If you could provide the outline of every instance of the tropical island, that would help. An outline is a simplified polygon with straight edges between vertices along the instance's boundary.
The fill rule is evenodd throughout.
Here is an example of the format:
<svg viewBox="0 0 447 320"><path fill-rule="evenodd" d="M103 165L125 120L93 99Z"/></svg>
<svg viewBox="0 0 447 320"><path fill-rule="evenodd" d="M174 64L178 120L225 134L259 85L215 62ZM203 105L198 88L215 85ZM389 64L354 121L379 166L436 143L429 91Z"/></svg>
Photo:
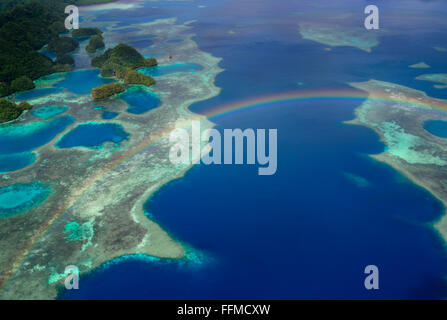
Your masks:
<svg viewBox="0 0 447 320"><path fill-rule="evenodd" d="M40 77L54 72L60 68L59 64L54 62L48 57L38 52L43 46L53 41L54 46L59 47L59 41L54 40L58 38L60 33L65 31L63 23L63 10L59 12L56 8L52 8L42 3L33 1L24 5L14 7L13 9L4 13L0 14L0 59L2 63L0 66L0 96L5 96L18 91L30 89L27 87L23 87L12 86L12 82L16 79L21 77L25 77L30 80L34 80Z"/></svg>
<svg viewBox="0 0 447 320"><path fill-rule="evenodd" d="M107 0L89 1L83 0L79 1L31 0L22 1L3 1L0 5L0 58L2 62L0 66L0 97L4 97L17 92L34 89L35 85L33 81L43 76L58 72L67 72L72 70L76 61L69 55L80 46L76 38L91 37L85 50L90 53L94 53L97 49L105 47L101 30L97 28L80 28L72 31L72 37L61 36L66 30L63 22L65 17L64 9L67 4L85 5L98 3L111 2ZM25 108L23 102L16 108L14 103L6 103L3 99L0 108L0 123L11 121L18 118ZM39 52L44 46L47 50L56 54L55 61Z"/></svg>
<svg viewBox="0 0 447 320"><path fill-rule="evenodd" d="M87 46L86 47L86 51L89 53L95 53L97 49L104 48L105 46L105 44L101 35L95 35L91 37Z"/></svg>
<svg viewBox="0 0 447 320"><path fill-rule="evenodd" d="M157 60L154 58L145 59L137 50L130 46L122 43L113 48L108 50L103 54L91 60L92 66L99 68L102 76L105 77L120 79L127 85L136 84L148 86L155 84L155 80L151 77L134 70L143 67L152 67L158 64ZM92 95L93 99L103 99L124 91L125 89L124 85L117 83L111 83L92 89Z"/></svg>
<svg viewBox="0 0 447 320"><path fill-rule="evenodd" d="M18 105L12 102L5 99L0 98L0 123L3 122L8 122L16 119L26 110L28 110L32 108L30 104L26 102L22 102L18 104Z"/></svg>
<svg viewBox="0 0 447 320"><path fill-rule="evenodd" d="M82 28L73 31L73 38L59 35L67 32L64 26L64 20L66 16L64 12L65 6L70 4L79 5L86 5L111 2L116 0L6 0L0 2L0 59L2 63L0 67L0 97L7 96L18 91L29 90L29 86L21 87L13 86L11 82L20 77L25 77L31 80L35 80L43 76L57 72L64 72L71 71L75 61L68 54L79 47L79 42L74 38L79 37L92 36L87 50L91 53L104 46L102 40L102 31L96 28ZM46 44L48 50L57 53L56 61L39 52Z"/></svg>
<svg viewBox="0 0 447 320"><path fill-rule="evenodd" d="M104 99L117 94L125 91L125 86L122 84L118 82L113 82L113 83L102 85L93 89L92 91L92 95L93 99L97 100Z"/></svg>
<svg viewBox="0 0 447 320"><path fill-rule="evenodd" d="M103 32L98 28L78 28L80 29L73 30L71 34L73 38L81 39L84 38L90 38L88 45L86 47L86 51L89 53L95 53L97 49L104 48L105 44L102 36Z"/></svg>

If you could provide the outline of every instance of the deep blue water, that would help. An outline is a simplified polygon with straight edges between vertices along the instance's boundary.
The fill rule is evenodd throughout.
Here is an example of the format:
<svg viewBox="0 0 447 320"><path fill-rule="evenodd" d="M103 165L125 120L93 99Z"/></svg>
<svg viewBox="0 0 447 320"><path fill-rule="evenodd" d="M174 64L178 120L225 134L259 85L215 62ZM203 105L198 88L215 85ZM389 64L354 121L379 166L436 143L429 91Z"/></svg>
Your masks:
<svg viewBox="0 0 447 320"><path fill-rule="evenodd" d="M425 129L432 134L438 136L438 137L447 138L447 121L443 120L429 120L424 123L424 129Z"/></svg>
<svg viewBox="0 0 447 320"><path fill-rule="evenodd" d="M127 108L127 112L135 114L141 114L146 112L159 106L160 105L160 101L156 93L150 92L139 86L132 86L127 88L125 92L119 95L118 97L126 102L130 106Z"/></svg>
<svg viewBox="0 0 447 320"><path fill-rule="evenodd" d="M62 148L68 148L81 146L88 147L98 147L107 142L112 142L117 144L128 138L129 135L120 125L112 123L95 123L84 123L77 126L62 137L56 144L57 147Z"/></svg>
<svg viewBox="0 0 447 320"><path fill-rule="evenodd" d="M104 111L102 114L102 118L107 120L112 119L119 115L120 114L116 112Z"/></svg>
<svg viewBox="0 0 447 320"><path fill-rule="evenodd" d="M152 45L153 43L153 41L149 39L138 39L140 40L135 40L129 41L129 45L130 45L138 50L145 48Z"/></svg>
<svg viewBox="0 0 447 320"><path fill-rule="evenodd" d="M319 298L392 299L443 298L447 295L445 279L447 264L444 242L429 225L443 213L442 205L426 191L414 185L388 166L373 160L367 155L382 152L384 147L374 132L365 127L345 125L343 121L352 119L359 101L319 100L275 104L270 107L213 119L220 131L226 128L278 128L278 170L274 176L257 176L257 166L196 165L183 178L170 183L149 199L145 206L146 212L176 238L198 251L203 257L203 264L167 261L151 262L132 259L111 265L81 278L81 290L62 293L61 298L70 299L140 298L159 299ZM150 5L133 11L104 13L98 20L120 20L120 26L162 17L178 16L180 21L196 19L192 30L201 49L223 59L219 66L226 70L217 77L215 84L223 89L218 97L192 105L191 110L202 114L220 105L256 96L305 89L348 89L347 81L365 81L372 78L407 85L441 98L447 98L445 91L433 89L432 84L413 80L421 72L407 66L422 60L433 66L432 71L447 72L446 57L430 48L446 37L439 33L416 32L409 37L390 34L383 37L379 46L370 54L354 48L343 47L325 51L325 46L300 38L297 32L296 2L264 0L249 2L229 0L207 2L207 8L199 8L188 3L158 3L155 11ZM370 264L378 265L380 273L380 290L370 291L364 289L364 267ZM368 180L368 187L360 187L347 178L345 171ZM228 30L242 23L242 29L231 35ZM362 13L361 3L347 9ZM418 12L422 22L425 14Z"/></svg>
<svg viewBox="0 0 447 320"><path fill-rule="evenodd" d="M35 161L35 157L34 153L30 152L22 152L24 153L19 153L4 155L0 155L0 173L6 173L12 171L18 170L26 167L30 165Z"/></svg>

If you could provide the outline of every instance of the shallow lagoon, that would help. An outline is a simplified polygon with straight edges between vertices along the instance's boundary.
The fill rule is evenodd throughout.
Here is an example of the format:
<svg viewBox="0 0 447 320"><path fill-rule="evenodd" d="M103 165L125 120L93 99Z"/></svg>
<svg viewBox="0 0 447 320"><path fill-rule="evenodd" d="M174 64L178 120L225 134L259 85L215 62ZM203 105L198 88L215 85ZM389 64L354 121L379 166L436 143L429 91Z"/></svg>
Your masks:
<svg viewBox="0 0 447 320"><path fill-rule="evenodd" d="M35 154L31 152L22 152L24 153L20 153L5 155L0 155L0 173L5 173L21 169L26 167L34 163L35 159Z"/></svg>
<svg viewBox="0 0 447 320"><path fill-rule="evenodd" d="M67 106L61 106L49 105L51 106L47 106L36 109L33 109L32 114L44 120L47 120L67 111L69 107Z"/></svg>
<svg viewBox="0 0 447 320"><path fill-rule="evenodd" d="M12 124L0 126L0 155L10 154L14 154L33 150L51 141L55 136L63 131L71 124L75 121L73 117L69 116L63 116L47 122L35 122L23 125L19 124Z"/></svg>
<svg viewBox="0 0 447 320"><path fill-rule="evenodd" d="M135 114L141 114L146 112L159 106L161 102L156 93L151 92L144 88L139 86L131 86L123 93L117 96L126 102L130 106L127 108L127 112Z"/></svg>
<svg viewBox="0 0 447 320"><path fill-rule="evenodd" d="M49 194L49 189L42 184L37 182L27 184L16 184L6 187L0 188L0 218L7 218L17 214L21 214L22 213L31 207L38 204L44 200Z"/></svg>
<svg viewBox="0 0 447 320"><path fill-rule="evenodd" d="M57 83L57 86L65 88L69 91L76 94L89 94L93 88L97 87L104 84L110 83L114 81L113 79L101 78L99 69L88 69L84 70L79 70L67 73L64 80Z"/></svg>
<svg viewBox="0 0 447 320"><path fill-rule="evenodd" d="M119 113L117 112L104 111L102 114L102 118L106 120L108 120L113 119L119 115Z"/></svg>
<svg viewBox="0 0 447 320"><path fill-rule="evenodd" d="M197 64L191 63L178 63L174 64L166 65L161 65L153 67L143 68L138 69L138 71L146 75L148 75L154 77L161 76L173 73L184 72L197 72L203 70L203 67Z"/></svg>
<svg viewBox="0 0 447 320"><path fill-rule="evenodd" d="M111 142L117 144L128 138L129 135L120 125L112 123L98 123L93 122L89 123L84 123L77 126L72 130L64 135L55 145L60 148L83 147L95 148L100 146L107 142Z"/></svg>
<svg viewBox="0 0 447 320"><path fill-rule="evenodd" d="M63 88L57 87L50 87L48 88L34 89L16 94L15 99L19 100L20 101L33 99L45 96L46 95L57 93L63 91Z"/></svg>

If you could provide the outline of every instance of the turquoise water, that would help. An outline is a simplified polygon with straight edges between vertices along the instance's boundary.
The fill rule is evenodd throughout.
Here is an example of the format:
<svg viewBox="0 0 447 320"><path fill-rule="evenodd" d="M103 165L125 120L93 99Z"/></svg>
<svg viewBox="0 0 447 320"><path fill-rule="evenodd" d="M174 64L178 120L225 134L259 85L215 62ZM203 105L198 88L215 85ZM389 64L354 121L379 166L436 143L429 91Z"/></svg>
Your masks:
<svg viewBox="0 0 447 320"><path fill-rule="evenodd" d="M424 129L436 136L444 138L447 138L447 121L441 120L429 120L424 123Z"/></svg>
<svg viewBox="0 0 447 320"><path fill-rule="evenodd" d="M0 126L0 173L4 173L24 168L35 162L35 155L30 151L44 145L50 141L58 134L64 130L74 122L74 118L70 116L66 116L45 122L35 122L27 124L11 124Z"/></svg>
<svg viewBox="0 0 447 320"><path fill-rule="evenodd" d="M102 118L106 120L108 120L113 119L119 115L119 113L117 112L104 111L102 114Z"/></svg>
<svg viewBox="0 0 447 320"><path fill-rule="evenodd" d="M0 173L6 173L12 171L18 170L26 167L34 163L35 159L35 154L31 152L22 152L24 153L20 153L5 155L0 155Z"/></svg>
<svg viewBox="0 0 447 320"><path fill-rule="evenodd" d="M60 92L64 89L60 87L49 87L51 88L34 89L18 93L15 97L15 99L20 101L27 100L28 100L41 97L50 94L52 94Z"/></svg>
<svg viewBox="0 0 447 320"><path fill-rule="evenodd" d="M42 118L40 119L46 120L50 119L62 113L66 112L69 108L68 106L61 106L49 105L51 106L47 106L36 109L33 109L32 113L36 116Z"/></svg>
<svg viewBox="0 0 447 320"><path fill-rule="evenodd" d="M95 148L100 146L106 142L112 142L117 144L128 138L129 135L120 125L111 123L99 123L92 122L88 123L84 123L77 126L72 130L64 135L55 145L60 148L83 147Z"/></svg>
<svg viewBox="0 0 447 320"><path fill-rule="evenodd" d="M23 125L15 124L0 126L0 155L10 155L30 151L44 145L53 139L55 136L63 131L76 120L70 116L63 116L47 122L35 122Z"/></svg>
<svg viewBox="0 0 447 320"><path fill-rule="evenodd" d="M65 88L69 91L76 94L89 94L93 88L97 87L101 85L113 82L115 80L100 77L100 71L97 69L87 69L85 70L78 70L73 72L67 73L65 79L57 83L57 86Z"/></svg>
<svg viewBox="0 0 447 320"><path fill-rule="evenodd" d="M154 66L156 67L141 68L136 71L138 71L146 75L147 75L154 77L161 76L173 73L184 72L197 72L203 70L203 67L200 65L192 63L175 63L177 64L164 65Z"/></svg>
<svg viewBox="0 0 447 320"><path fill-rule="evenodd" d="M41 183L37 182L27 184L16 184L6 187L0 188L0 218L7 218L17 214L21 214L22 213L31 207L40 203L49 195L50 190Z"/></svg>
<svg viewBox="0 0 447 320"><path fill-rule="evenodd" d="M160 101L156 93L151 92L139 86L133 86L129 88L124 92L118 96L118 97L126 102L130 106L127 108L127 112L135 114L141 114L146 112L159 106L160 105Z"/></svg>

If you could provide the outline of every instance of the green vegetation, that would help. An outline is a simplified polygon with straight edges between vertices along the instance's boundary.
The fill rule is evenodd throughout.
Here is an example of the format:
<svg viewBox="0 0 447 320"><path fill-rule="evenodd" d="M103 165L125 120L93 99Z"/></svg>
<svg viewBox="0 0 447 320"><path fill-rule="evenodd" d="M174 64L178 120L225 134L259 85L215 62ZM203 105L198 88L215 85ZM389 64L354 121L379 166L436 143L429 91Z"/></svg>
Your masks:
<svg viewBox="0 0 447 320"><path fill-rule="evenodd" d="M74 60L66 54L77 48L79 44L75 39L64 37L59 37L59 34L66 32L64 25L65 14L64 9L67 4L83 5L108 2L113 2L108 0L0 0L0 97L14 93L18 87L11 84L13 80L25 76L31 80L35 80L42 76L56 72L71 71ZM96 28L76 29L73 33L78 36L89 35L101 35L102 31ZM48 44L48 50L56 52L58 57L55 62L38 52L45 44Z"/></svg>
<svg viewBox="0 0 447 320"><path fill-rule="evenodd" d="M155 84L155 80L151 77L130 69L127 69L123 78L125 84L138 84L148 86Z"/></svg>
<svg viewBox="0 0 447 320"><path fill-rule="evenodd" d="M55 64L53 67L53 72L68 72L72 71L72 66L68 64Z"/></svg>
<svg viewBox="0 0 447 320"><path fill-rule="evenodd" d="M75 4L79 1L73 0L0 0L0 96L9 95L23 86L13 86L12 82L17 78L25 76L32 80L54 72L70 71L73 60L63 55L74 50L78 45L76 40L64 37L59 38L59 34L65 32L64 22L65 16L64 9L67 4ZM49 50L55 51L59 56L56 62L38 52L45 44L49 44Z"/></svg>
<svg viewBox="0 0 447 320"><path fill-rule="evenodd" d="M69 53L73 51L78 47L79 47L79 42L75 39L68 37L58 37L51 40L48 44L48 50L54 52L55 52L59 55L61 55Z"/></svg>
<svg viewBox="0 0 447 320"><path fill-rule="evenodd" d="M124 68L115 63L111 62L108 62L104 64L101 69L101 73L100 73L102 77L115 77L121 69L123 69Z"/></svg>
<svg viewBox="0 0 447 320"><path fill-rule="evenodd" d="M30 90L35 88L35 86L32 80L26 76L22 76L22 77L17 78L11 82L11 89L15 91L21 91Z"/></svg>
<svg viewBox="0 0 447 320"><path fill-rule="evenodd" d="M34 1L22 6L16 6L10 11L0 13L0 82L6 83L6 86L11 86L11 82L18 77L26 76L33 80L45 75L53 72L53 63L51 59L37 52L41 48L57 36L60 29L60 22L64 20L63 9L59 12L54 8L58 8L56 3L51 9L47 6L38 2Z"/></svg>
<svg viewBox="0 0 447 320"><path fill-rule="evenodd" d="M146 60L146 64L145 67L153 67L158 65L158 63L156 59L154 58L149 58Z"/></svg>
<svg viewBox="0 0 447 320"><path fill-rule="evenodd" d="M112 83L103 85L93 89L92 92L92 96L94 100L103 99L107 98L114 95L125 91L125 89L124 85L118 82L114 82Z"/></svg>
<svg viewBox="0 0 447 320"><path fill-rule="evenodd" d="M11 121L16 119L21 115L24 110L28 110L32 108L30 104L26 102L22 102L18 105L15 104L5 99L0 99L0 123L2 122L6 122Z"/></svg>
<svg viewBox="0 0 447 320"><path fill-rule="evenodd" d="M66 1L60 0L38 0L39 2L44 3L50 5L57 5L64 6L68 4L74 4L79 6L96 4L100 4L114 2L118 0L64 0ZM9 10L13 8L14 6L18 5L22 5L30 2L34 0L1 0L0 3L0 10Z"/></svg>
<svg viewBox="0 0 447 320"><path fill-rule="evenodd" d="M95 35L91 37L91 38L88 45L86 46L86 50L88 53L92 53L96 52L97 49L105 47L105 45L102 36L98 35Z"/></svg>
<svg viewBox="0 0 447 320"><path fill-rule="evenodd" d="M6 96L12 93L13 92L9 85L8 84L4 82L0 82L0 96Z"/></svg>
<svg viewBox="0 0 447 320"><path fill-rule="evenodd" d="M155 59L151 58L146 60L137 50L128 45L124 44L118 44L115 48L107 50L104 54L93 59L91 63L94 67L102 68L103 65L107 63L114 63L122 67L130 68L135 69L141 67L148 67L153 65Z"/></svg>
<svg viewBox="0 0 447 320"><path fill-rule="evenodd" d="M115 77L124 80L124 84L140 84L148 86L155 84L155 81L152 77L144 75L133 70L142 67L151 67L157 65L157 60L154 58L145 59L137 50L125 44L118 44L114 49L109 49L102 55L92 59L92 65L101 69L101 76L106 77Z"/></svg>
<svg viewBox="0 0 447 320"><path fill-rule="evenodd" d="M58 55L56 60L56 64L68 65L73 66L75 63L74 58L66 54L61 54L63 55Z"/></svg>
<svg viewBox="0 0 447 320"><path fill-rule="evenodd" d="M94 36L97 35L101 36L103 32L100 29L96 28L78 28L80 29L73 30L72 33L72 37L77 37L77 38Z"/></svg>

